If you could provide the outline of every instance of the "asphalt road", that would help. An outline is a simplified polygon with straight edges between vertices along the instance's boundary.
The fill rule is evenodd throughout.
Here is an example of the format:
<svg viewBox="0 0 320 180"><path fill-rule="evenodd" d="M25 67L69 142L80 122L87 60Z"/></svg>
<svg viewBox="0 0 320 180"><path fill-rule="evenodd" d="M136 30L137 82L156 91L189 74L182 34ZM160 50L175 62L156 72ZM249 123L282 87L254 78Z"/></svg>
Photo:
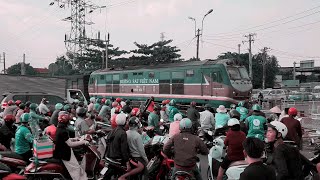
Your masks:
<svg viewBox="0 0 320 180"><path fill-rule="evenodd" d="M203 155L198 155L199 159L200 157L201 171L202 179L204 180L208 179L207 177L208 161L208 157Z"/></svg>

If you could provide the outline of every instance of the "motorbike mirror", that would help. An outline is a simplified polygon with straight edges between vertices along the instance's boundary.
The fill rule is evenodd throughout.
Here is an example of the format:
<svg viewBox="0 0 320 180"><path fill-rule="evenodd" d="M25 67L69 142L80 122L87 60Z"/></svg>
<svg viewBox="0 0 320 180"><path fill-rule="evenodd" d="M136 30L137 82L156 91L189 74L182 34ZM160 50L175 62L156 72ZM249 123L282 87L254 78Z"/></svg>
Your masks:
<svg viewBox="0 0 320 180"><path fill-rule="evenodd" d="M74 125L74 121L70 121L70 124L73 125Z"/></svg>
<svg viewBox="0 0 320 180"><path fill-rule="evenodd" d="M208 131L208 135L213 136L213 132L212 131Z"/></svg>

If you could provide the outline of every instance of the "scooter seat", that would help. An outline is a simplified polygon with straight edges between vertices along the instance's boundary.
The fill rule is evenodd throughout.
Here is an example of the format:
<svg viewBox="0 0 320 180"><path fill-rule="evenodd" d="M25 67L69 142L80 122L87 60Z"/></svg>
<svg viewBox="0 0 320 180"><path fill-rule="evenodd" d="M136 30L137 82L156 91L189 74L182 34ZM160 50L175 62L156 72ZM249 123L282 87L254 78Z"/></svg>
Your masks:
<svg viewBox="0 0 320 180"><path fill-rule="evenodd" d="M229 167L236 166L244 165L248 165L248 163L244 160L240 160L242 161L238 161L232 162L229 166Z"/></svg>
<svg viewBox="0 0 320 180"><path fill-rule="evenodd" d="M11 158L22 160L24 160L23 157L16 153L11 151L1 151L0 154L1 156Z"/></svg>

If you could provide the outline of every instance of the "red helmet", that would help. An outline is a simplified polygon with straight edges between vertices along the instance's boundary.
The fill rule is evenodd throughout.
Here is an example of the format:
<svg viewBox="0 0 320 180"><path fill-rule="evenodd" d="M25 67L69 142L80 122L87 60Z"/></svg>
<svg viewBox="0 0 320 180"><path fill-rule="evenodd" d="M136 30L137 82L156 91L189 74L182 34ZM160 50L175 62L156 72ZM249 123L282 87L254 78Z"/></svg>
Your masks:
<svg viewBox="0 0 320 180"><path fill-rule="evenodd" d="M162 102L162 105L166 105L167 103L166 99L165 101L164 99Z"/></svg>
<svg viewBox="0 0 320 180"><path fill-rule="evenodd" d="M4 119L5 122L14 122L15 121L15 117L11 114L9 114L5 116Z"/></svg>
<svg viewBox="0 0 320 180"><path fill-rule="evenodd" d="M13 105L14 103L14 101L13 100L9 100L7 104L9 106Z"/></svg>
<svg viewBox="0 0 320 180"><path fill-rule="evenodd" d="M194 101L193 100L190 104L190 106L196 107L194 106L196 106L196 102Z"/></svg>
<svg viewBox="0 0 320 180"><path fill-rule="evenodd" d="M101 100L101 104L105 104L106 100L106 98L104 98Z"/></svg>
<svg viewBox="0 0 320 180"><path fill-rule="evenodd" d="M60 114L58 117L58 122L61 123L65 123L70 122L68 121L72 118L67 114Z"/></svg>
<svg viewBox="0 0 320 180"><path fill-rule="evenodd" d="M140 113L140 109L138 108L133 108L131 112L131 115L134 116L138 116Z"/></svg>
<svg viewBox="0 0 320 180"><path fill-rule="evenodd" d="M290 109L289 107L288 114L289 115L291 115L296 116L298 113L297 109L293 107L291 107Z"/></svg>
<svg viewBox="0 0 320 180"><path fill-rule="evenodd" d="M121 109L121 106L117 106L116 108L115 106L115 113L120 113Z"/></svg>
<svg viewBox="0 0 320 180"><path fill-rule="evenodd" d="M113 102L112 105L112 107L117 107L119 104L117 102Z"/></svg>
<svg viewBox="0 0 320 180"><path fill-rule="evenodd" d="M116 98L116 102L120 103L121 102L121 98Z"/></svg>
<svg viewBox="0 0 320 180"><path fill-rule="evenodd" d="M165 100L167 105L168 104L170 103L170 100L169 99Z"/></svg>
<svg viewBox="0 0 320 180"><path fill-rule="evenodd" d="M21 100L18 100L14 103L18 106L22 103Z"/></svg>

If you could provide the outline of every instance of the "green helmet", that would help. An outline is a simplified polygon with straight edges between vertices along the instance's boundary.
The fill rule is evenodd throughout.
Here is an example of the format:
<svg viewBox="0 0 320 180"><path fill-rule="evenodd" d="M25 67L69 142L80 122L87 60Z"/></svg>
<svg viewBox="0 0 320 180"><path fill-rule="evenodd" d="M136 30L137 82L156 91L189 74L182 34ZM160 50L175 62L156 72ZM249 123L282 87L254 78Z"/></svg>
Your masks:
<svg viewBox="0 0 320 180"><path fill-rule="evenodd" d="M63 109L65 110L63 111L67 111L70 110L72 108L69 104L65 104L67 105L64 105Z"/></svg>
<svg viewBox="0 0 320 180"><path fill-rule="evenodd" d="M101 100L101 98L97 98L96 101L96 103L101 103L102 98Z"/></svg>
<svg viewBox="0 0 320 180"><path fill-rule="evenodd" d="M191 120L187 118L184 118L180 121L179 126L180 130L190 130L192 128L192 124Z"/></svg>
<svg viewBox="0 0 320 180"><path fill-rule="evenodd" d="M31 104L30 105L30 109L34 111L36 111L36 110L38 106L37 104L33 103Z"/></svg>
<svg viewBox="0 0 320 180"><path fill-rule="evenodd" d="M244 105L244 101L240 101L238 104L239 107L243 107Z"/></svg>
<svg viewBox="0 0 320 180"><path fill-rule="evenodd" d="M110 106L111 104L111 103L110 99L108 99L105 101L105 105Z"/></svg>
<svg viewBox="0 0 320 180"><path fill-rule="evenodd" d="M261 106L257 104L254 104L252 108L252 110L257 111L261 111Z"/></svg>
<svg viewBox="0 0 320 180"><path fill-rule="evenodd" d="M62 103L58 103L55 105L55 109L58 110L62 110L63 108L63 104Z"/></svg>
<svg viewBox="0 0 320 180"><path fill-rule="evenodd" d="M23 113L20 118L20 122L22 123L26 123L30 121L29 120L31 119L31 117L29 113Z"/></svg>
<svg viewBox="0 0 320 180"><path fill-rule="evenodd" d="M95 101L95 97L91 97L90 100L90 102L94 103Z"/></svg>
<svg viewBox="0 0 320 180"><path fill-rule="evenodd" d="M170 106L175 106L176 104L176 100L174 99L172 99L169 103Z"/></svg>
<svg viewBox="0 0 320 180"><path fill-rule="evenodd" d="M101 104L94 104L94 109L97 110L99 109L100 105Z"/></svg>

